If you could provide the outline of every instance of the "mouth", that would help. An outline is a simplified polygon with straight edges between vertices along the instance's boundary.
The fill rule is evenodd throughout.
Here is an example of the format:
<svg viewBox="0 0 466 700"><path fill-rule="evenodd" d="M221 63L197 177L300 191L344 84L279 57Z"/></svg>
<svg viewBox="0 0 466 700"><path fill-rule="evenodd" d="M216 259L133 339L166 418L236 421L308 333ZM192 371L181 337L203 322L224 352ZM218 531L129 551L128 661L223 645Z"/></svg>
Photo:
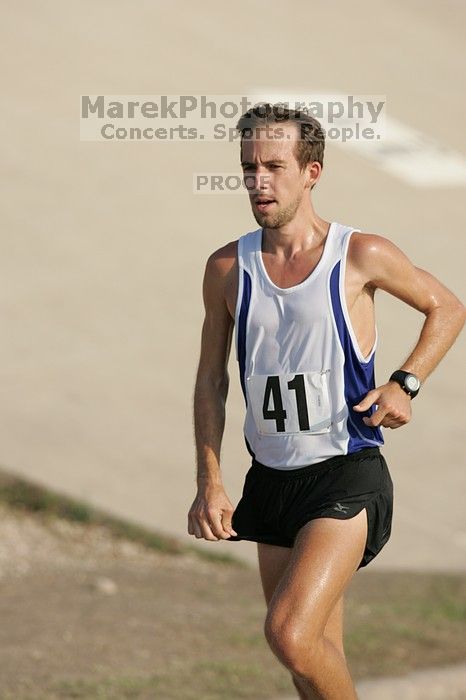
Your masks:
<svg viewBox="0 0 466 700"><path fill-rule="evenodd" d="M254 203L257 209L262 212L268 211L272 206L272 205L276 204L276 200L272 199L273 198L264 197L260 196L262 197L256 197L254 201Z"/></svg>

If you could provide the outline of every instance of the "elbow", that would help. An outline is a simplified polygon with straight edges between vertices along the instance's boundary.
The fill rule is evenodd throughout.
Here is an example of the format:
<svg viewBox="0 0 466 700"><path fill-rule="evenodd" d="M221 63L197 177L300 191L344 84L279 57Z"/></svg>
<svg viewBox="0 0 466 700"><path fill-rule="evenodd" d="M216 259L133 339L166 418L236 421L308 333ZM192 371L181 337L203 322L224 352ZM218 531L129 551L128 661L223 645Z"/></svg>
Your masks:
<svg viewBox="0 0 466 700"><path fill-rule="evenodd" d="M225 400L228 394L230 380L228 371L225 371L224 375L220 378L218 385L219 390L224 398Z"/></svg>
<svg viewBox="0 0 466 700"><path fill-rule="evenodd" d="M214 372L204 373L198 375L196 385L196 393L207 395L215 394L226 400L229 388L229 375L227 369L221 373Z"/></svg>
<svg viewBox="0 0 466 700"><path fill-rule="evenodd" d="M465 307L462 303L461 308L461 317L462 321L461 328L463 327L466 321L466 305Z"/></svg>
<svg viewBox="0 0 466 700"><path fill-rule="evenodd" d="M455 296L453 300L448 300L444 303L436 304L426 311L425 314L428 315L433 312L441 312L449 317L449 319L458 319L463 326L466 320L466 306L458 299Z"/></svg>
<svg viewBox="0 0 466 700"><path fill-rule="evenodd" d="M458 300L452 307L450 312L452 316L458 316L458 317L462 323L463 326L466 320L466 307L462 302Z"/></svg>
<svg viewBox="0 0 466 700"><path fill-rule="evenodd" d="M463 328L466 321L466 306L459 302L453 306L448 309L448 317L450 321L453 325L457 326L457 333L461 332L462 328Z"/></svg>

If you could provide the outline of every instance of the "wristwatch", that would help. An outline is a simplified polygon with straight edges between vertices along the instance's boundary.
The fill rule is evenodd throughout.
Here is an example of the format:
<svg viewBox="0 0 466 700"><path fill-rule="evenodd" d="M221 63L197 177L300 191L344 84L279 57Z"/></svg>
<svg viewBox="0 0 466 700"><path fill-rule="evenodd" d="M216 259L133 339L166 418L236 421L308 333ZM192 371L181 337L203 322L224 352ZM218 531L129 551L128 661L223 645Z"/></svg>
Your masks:
<svg viewBox="0 0 466 700"><path fill-rule="evenodd" d="M388 381L394 381L398 383L401 387L412 399L418 394L421 384L421 383L418 377L412 373L402 370L397 370L392 373Z"/></svg>

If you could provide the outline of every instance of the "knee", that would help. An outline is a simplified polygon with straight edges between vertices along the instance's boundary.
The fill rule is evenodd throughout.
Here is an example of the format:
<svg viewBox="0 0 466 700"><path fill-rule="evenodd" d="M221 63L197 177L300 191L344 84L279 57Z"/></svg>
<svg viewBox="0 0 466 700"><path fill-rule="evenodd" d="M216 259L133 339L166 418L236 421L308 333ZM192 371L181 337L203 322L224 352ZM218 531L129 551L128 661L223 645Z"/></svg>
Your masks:
<svg viewBox="0 0 466 700"><path fill-rule="evenodd" d="M313 669L318 669L318 653L320 649L320 638L316 631L306 628L305 633L292 621L280 622L271 618L267 618L264 625L264 634L271 649L284 666L293 674L308 677L313 674Z"/></svg>

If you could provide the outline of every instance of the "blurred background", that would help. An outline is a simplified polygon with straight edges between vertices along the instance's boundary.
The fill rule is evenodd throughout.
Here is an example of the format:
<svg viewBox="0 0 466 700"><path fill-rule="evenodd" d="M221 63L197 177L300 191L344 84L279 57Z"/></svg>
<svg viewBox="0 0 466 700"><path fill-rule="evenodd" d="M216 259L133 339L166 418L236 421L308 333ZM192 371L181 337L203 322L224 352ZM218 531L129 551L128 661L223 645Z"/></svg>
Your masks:
<svg viewBox="0 0 466 700"><path fill-rule="evenodd" d="M107 512L216 553L233 554L256 566L256 543L199 541L187 534L187 514L196 491L192 401L203 314L201 288L206 258L213 250L257 227L246 196L200 196L193 193L193 172L240 172L237 142L95 142L79 140L80 95L246 95L258 90L274 96L299 92L386 96L387 128L397 125L399 138L389 159L328 142L322 177L312 196L321 217L385 236L398 245L416 265L431 272L464 301L465 234L466 100L463 85L465 4L454 0L441 3L417 0L333 2L294 0L290 3L237 0L234 4L107 0L20 2L2 4L1 49L4 67L1 117L3 130L1 269L0 424L1 464L8 472L84 501ZM384 452L396 487L392 538L370 567L375 570L465 572L466 546L464 435L464 341L461 337L426 383L413 405L413 422L399 431L385 430ZM423 316L380 291L376 297L379 340L375 378L380 384L406 359L420 332ZM237 504L250 461L242 436L244 406L233 349L222 464L224 483L232 503ZM424 145L420 152L412 147L412 134Z"/></svg>

